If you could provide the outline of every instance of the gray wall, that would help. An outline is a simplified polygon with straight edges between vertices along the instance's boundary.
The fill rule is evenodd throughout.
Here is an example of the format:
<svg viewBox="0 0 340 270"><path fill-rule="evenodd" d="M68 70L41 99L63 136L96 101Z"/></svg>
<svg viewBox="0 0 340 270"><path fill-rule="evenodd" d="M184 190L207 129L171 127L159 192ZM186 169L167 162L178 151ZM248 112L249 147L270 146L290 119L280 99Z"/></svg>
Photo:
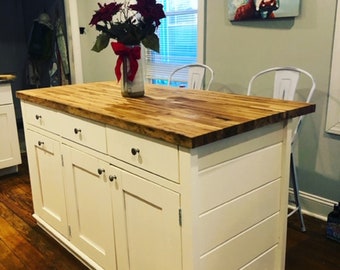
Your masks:
<svg viewBox="0 0 340 270"><path fill-rule="evenodd" d="M296 151L300 184L300 190L330 200L340 201L340 168L339 164L340 148L340 137L328 135L325 131L325 124L329 83L334 25L336 6L336 0L315 0L301 1L300 15L293 19L283 19L272 21L252 21L232 23L227 18L227 0L213 0L206 3L206 61L214 70L216 74L214 84L211 88L221 91L245 94L248 82L252 75L259 71L272 66L297 66L310 72L315 78L318 87L311 102L316 103L316 113L305 117L302 127ZM313 206L305 205L305 209L316 212Z"/></svg>

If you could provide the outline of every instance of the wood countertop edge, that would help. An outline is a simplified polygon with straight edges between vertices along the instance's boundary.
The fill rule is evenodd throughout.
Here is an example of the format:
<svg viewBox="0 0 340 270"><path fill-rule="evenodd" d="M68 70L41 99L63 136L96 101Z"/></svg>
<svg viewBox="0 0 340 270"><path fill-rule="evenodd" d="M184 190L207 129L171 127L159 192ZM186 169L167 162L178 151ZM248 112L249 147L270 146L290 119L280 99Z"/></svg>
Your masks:
<svg viewBox="0 0 340 270"><path fill-rule="evenodd" d="M100 123L115 127L128 131L137 133L142 135L161 140L188 148L192 148L200 146L193 143L193 139L180 134L177 134L172 132L160 130L158 129L155 133L155 129L147 126L137 125L133 122L122 119L118 119L113 117L104 116L101 114L90 111L86 111L80 108L71 107L67 105L45 99L40 98L26 95L23 92L19 91L15 93L19 99L56 110L76 116L91 120L96 121Z"/></svg>
<svg viewBox="0 0 340 270"><path fill-rule="evenodd" d="M98 122L104 124L153 138L162 140L182 147L191 149L211 143L246 132L272 124L296 117L311 113L315 111L315 104L308 104L304 107L282 112L278 112L266 117L259 118L224 128L213 131L207 132L198 136L193 137L189 137L185 135L171 131L162 129L158 129L154 127L138 124L134 122L123 119L101 114L78 107L71 107L65 104L35 96L31 96L24 93L24 91L17 91L16 95L19 99L66 113Z"/></svg>
<svg viewBox="0 0 340 270"><path fill-rule="evenodd" d="M14 80L15 80L16 76L11 74L0 74L0 84L3 83L8 83Z"/></svg>

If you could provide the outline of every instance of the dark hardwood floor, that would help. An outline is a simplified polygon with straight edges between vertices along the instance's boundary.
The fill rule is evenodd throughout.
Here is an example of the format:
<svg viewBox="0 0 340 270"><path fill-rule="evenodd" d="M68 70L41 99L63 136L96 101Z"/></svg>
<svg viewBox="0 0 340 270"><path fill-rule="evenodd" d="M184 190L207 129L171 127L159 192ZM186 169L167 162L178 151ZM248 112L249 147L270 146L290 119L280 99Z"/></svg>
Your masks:
<svg viewBox="0 0 340 270"><path fill-rule="evenodd" d="M326 222L309 216L304 215L304 218L307 231L303 233L300 229L300 224L297 215L293 215L288 220L287 242L286 259L286 269L289 270L340 270L340 243L330 239L326 238Z"/></svg>
<svg viewBox="0 0 340 270"><path fill-rule="evenodd" d="M26 158L23 154L23 164L19 166L19 173L6 176L0 177L0 270L15 270L19 269L32 270L43 270L47 269L66 270L88 269L62 247L37 225L32 217L33 210ZM300 231L299 223L296 214L288 220L287 258L286 259L286 270L340 270L340 243L325 238L326 223L317 219L305 215L305 220L307 231L304 233Z"/></svg>
<svg viewBox="0 0 340 270"><path fill-rule="evenodd" d="M19 173L0 177L0 270L15 270L19 269L32 270L43 270L47 269L64 270L81 270L88 269L37 225L32 216L33 210L27 164L26 155L23 155L23 164L19 166Z"/></svg>

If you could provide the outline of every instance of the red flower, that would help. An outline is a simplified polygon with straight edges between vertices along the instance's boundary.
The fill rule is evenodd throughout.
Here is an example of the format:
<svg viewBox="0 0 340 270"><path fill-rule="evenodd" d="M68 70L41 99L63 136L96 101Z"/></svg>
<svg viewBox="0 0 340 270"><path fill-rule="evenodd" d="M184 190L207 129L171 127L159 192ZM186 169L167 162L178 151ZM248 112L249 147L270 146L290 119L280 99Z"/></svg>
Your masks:
<svg viewBox="0 0 340 270"><path fill-rule="evenodd" d="M102 6L99 2L98 4L100 8L99 10L95 11L95 13L92 18L90 22L90 25L96 25L99 21L107 22L111 21L113 16L119 11L123 4L118 4L114 2L113 2L109 4L104 4L104 6Z"/></svg>
<svg viewBox="0 0 340 270"><path fill-rule="evenodd" d="M159 39L156 33L156 29L160 24L160 19L165 18L166 16L163 10L163 5L156 3L156 0L136 0L135 4L130 5L130 0L124 0L123 3L117 4L116 0L108 4L103 4L98 3L99 8L92 17L92 18L89 24L94 27L100 32L92 49L94 51L99 52L108 46L110 38L112 38L125 45L138 45L142 44L147 48L157 52L159 52Z"/></svg>
<svg viewBox="0 0 340 270"><path fill-rule="evenodd" d="M166 16L163 10L163 5L155 2L157 1L155 0L137 0L137 4L133 4L129 6L132 10L139 12L146 22L147 21L154 21L157 28L160 24L160 19L165 18Z"/></svg>

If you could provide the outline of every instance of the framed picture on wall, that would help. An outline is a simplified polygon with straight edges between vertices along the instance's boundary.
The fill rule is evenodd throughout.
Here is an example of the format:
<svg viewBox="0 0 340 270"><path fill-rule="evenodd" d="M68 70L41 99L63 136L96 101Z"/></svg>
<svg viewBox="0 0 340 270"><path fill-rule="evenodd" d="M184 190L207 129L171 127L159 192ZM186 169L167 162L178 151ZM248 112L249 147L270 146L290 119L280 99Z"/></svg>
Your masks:
<svg viewBox="0 0 340 270"><path fill-rule="evenodd" d="M267 20L279 18L290 17L295 17L299 15L300 5L300 0L228 0L228 16L230 21L255 20Z"/></svg>

